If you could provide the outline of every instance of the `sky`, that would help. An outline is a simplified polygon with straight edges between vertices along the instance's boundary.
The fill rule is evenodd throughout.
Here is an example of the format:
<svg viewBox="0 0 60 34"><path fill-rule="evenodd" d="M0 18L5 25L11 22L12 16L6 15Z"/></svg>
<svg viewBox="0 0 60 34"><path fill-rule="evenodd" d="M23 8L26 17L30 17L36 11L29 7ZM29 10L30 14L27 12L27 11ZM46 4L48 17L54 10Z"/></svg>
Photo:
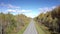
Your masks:
<svg viewBox="0 0 60 34"><path fill-rule="evenodd" d="M46 12L51 10L55 8L56 6L60 5L60 0L0 0L0 12L7 13L9 12L15 15L18 14L23 14L29 17L33 18L37 16L41 13L46 13Z"/></svg>

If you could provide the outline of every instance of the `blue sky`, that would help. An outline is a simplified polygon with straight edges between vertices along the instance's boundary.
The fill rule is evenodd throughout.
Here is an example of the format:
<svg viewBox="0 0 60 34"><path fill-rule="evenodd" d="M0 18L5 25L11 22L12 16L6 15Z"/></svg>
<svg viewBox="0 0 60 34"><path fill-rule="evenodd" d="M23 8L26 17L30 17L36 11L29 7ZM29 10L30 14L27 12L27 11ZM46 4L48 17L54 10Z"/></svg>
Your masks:
<svg viewBox="0 0 60 34"><path fill-rule="evenodd" d="M26 16L34 18L35 17L39 14L43 12L45 12L51 10L57 6L60 5L60 0L0 0L0 12L7 13L7 12L11 12L13 14L19 14L17 13L21 14L21 13L26 15Z"/></svg>

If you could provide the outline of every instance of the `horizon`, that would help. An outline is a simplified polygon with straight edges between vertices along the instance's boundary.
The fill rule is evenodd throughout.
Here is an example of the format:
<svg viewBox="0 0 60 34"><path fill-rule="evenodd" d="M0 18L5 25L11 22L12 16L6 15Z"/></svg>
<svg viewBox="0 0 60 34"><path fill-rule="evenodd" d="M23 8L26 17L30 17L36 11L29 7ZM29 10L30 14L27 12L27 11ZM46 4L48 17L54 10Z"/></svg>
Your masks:
<svg viewBox="0 0 60 34"><path fill-rule="evenodd" d="M29 17L33 18L37 16L41 13L46 13L44 12L50 11L56 7L56 6L60 5L60 0L44 0L46 1L42 0L0 0L0 12L7 13L9 12L14 15L21 14L23 14L27 16L28 17Z"/></svg>

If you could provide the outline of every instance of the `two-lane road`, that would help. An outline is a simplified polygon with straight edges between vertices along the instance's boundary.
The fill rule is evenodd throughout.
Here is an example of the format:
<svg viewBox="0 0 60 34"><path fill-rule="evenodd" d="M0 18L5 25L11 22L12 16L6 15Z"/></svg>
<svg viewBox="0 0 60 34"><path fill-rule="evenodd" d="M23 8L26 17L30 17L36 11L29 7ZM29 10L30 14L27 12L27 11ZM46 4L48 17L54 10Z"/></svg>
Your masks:
<svg viewBox="0 0 60 34"><path fill-rule="evenodd" d="M38 34L38 32L37 31L33 20L32 19L30 23L24 32L23 34Z"/></svg>

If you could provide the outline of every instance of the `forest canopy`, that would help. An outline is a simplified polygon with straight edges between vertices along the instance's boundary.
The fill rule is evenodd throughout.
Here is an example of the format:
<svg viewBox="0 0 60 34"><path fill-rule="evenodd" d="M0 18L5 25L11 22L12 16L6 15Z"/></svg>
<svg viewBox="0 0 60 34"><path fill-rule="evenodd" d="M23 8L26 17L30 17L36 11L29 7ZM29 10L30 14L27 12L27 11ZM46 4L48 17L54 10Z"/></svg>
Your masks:
<svg viewBox="0 0 60 34"><path fill-rule="evenodd" d="M54 33L59 34L60 32L60 6L57 6L56 8L51 11L45 12L47 13L42 13L38 16L34 18L36 22L37 20L37 22L42 24L49 28L49 31L53 31L51 32Z"/></svg>
<svg viewBox="0 0 60 34"><path fill-rule="evenodd" d="M28 23L29 23L30 19L29 21L29 17L26 17L26 16L22 14L14 15L10 13L4 14L5 13L0 13L0 27L2 28L0 32L1 33L2 31L2 34L15 34L23 27Z"/></svg>

